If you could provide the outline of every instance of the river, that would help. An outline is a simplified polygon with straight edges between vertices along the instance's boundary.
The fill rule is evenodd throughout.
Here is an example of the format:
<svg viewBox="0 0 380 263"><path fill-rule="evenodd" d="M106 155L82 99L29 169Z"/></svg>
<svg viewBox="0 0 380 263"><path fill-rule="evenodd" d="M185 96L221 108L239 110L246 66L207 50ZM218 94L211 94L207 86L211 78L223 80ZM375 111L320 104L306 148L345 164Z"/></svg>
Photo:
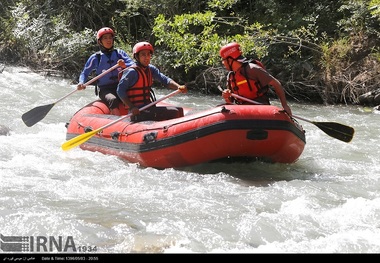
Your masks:
<svg viewBox="0 0 380 263"><path fill-rule="evenodd" d="M292 164L271 164L259 162L245 163L211 163L177 169L160 170L142 167L122 160L117 157L82 150L78 147L69 151L63 151L60 146L66 139L65 124L78 109L95 99L93 88L77 92L56 104L42 121L31 127L26 127L20 116L35 107L52 103L72 91L75 87L66 79L42 76L31 72L27 68L6 66L0 74L1 114L1 124L11 129L9 136L0 136L1 147L0 152L0 231L4 245L7 237L26 236L38 245L30 243L27 251L50 249L57 251L66 249L48 241L62 241L69 244L68 251L95 251L99 253L378 253L380 249L380 168L379 137L380 113L360 106L327 106L302 104L289 102L294 114L310 120L338 122L355 128L355 136L349 144L328 136L312 123L300 121L306 132L307 145L299 160ZM175 104L200 109L212 107L223 102L221 96L199 94L191 91L187 94L179 94L166 100ZM170 90L158 89L158 97L168 94ZM45 240L45 246L40 245Z"/></svg>

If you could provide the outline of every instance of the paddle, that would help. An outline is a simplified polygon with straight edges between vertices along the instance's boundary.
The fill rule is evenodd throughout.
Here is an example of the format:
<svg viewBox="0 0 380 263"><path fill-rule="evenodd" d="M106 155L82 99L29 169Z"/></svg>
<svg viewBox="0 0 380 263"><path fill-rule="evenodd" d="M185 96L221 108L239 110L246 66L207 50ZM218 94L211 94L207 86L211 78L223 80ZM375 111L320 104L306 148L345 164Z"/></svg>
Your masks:
<svg viewBox="0 0 380 263"><path fill-rule="evenodd" d="M339 123L333 122L319 122L313 121L297 116L293 114L292 117L308 122L315 125L323 131L328 135L332 137L345 142L349 142L352 140L354 133L354 128ZM230 95L238 99L243 100L250 103L255 104L264 105L260 103L246 98L233 93ZM218 87L219 90L223 91L219 86Z"/></svg>
<svg viewBox="0 0 380 263"><path fill-rule="evenodd" d="M55 102L50 104L36 107L23 114L22 117L23 122L29 127L33 126L35 124L44 118L47 114L53 107L56 104L71 95L77 91L79 90L75 89L68 94L59 99ZM119 67L119 64L114 65L114 66L103 72L89 81L82 85L87 86L94 82L108 73Z"/></svg>
<svg viewBox="0 0 380 263"><path fill-rule="evenodd" d="M131 113L128 114L123 116L95 130L85 133L84 133L69 140L62 144L61 148L66 151L71 149L85 142L91 138L91 137L105 129L115 124L116 123L121 121L131 116L133 114ZM182 92L178 89L169 94L151 103L140 108L140 111L142 111L180 92Z"/></svg>

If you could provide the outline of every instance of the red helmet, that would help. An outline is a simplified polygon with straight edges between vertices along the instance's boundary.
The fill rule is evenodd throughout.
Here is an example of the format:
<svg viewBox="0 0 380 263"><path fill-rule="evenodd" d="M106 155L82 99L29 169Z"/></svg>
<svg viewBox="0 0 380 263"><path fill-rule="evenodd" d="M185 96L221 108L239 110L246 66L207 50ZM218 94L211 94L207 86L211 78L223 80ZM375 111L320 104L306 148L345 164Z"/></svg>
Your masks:
<svg viewBox="0 0 380 263"><path fill-rule="evenodd" d="M152 45L148 42L138 42L133 48L132 53L133 51L133 56L134 56L139 52L143 50L149 50L153 55L154 50Z"/></svg>
<svg viewBox="0 0 380 263"><path fill-rule="evenodd" d="M235 42L233 42L223 46L220 50L220 55L223 59L227 59L229 57L236 59L243 55L239 44Z"/></svg>
<svg viewBox="0 0 380 263"><path fill-rule="evenodd" d="M103 35L108 34L112 34L113 37L115 35L113 30L111 28L107 27L105 27L101 28L99 31L98 29L97 36L97 40L99 41Z"/></svg>

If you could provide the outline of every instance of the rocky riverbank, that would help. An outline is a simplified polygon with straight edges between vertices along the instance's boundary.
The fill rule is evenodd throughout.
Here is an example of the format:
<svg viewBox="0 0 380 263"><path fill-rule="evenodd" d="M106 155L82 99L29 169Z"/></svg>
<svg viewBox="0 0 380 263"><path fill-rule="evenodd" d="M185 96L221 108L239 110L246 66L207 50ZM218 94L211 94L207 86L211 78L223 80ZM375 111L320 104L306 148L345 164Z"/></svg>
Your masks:
<svg viewBox="0 0 380 263"><path fill-rule="evenodd" d="M373 91L365 93L358 97L359 103L360 105L374 107L375 110L380 110L380 88Z"/></svg>

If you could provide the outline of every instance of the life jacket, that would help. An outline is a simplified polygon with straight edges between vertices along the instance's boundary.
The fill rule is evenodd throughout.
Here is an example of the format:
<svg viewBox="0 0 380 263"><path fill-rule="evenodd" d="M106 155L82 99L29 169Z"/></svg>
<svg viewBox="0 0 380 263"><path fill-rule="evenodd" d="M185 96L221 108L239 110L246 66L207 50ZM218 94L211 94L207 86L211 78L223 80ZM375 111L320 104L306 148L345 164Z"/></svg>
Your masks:
<svg viewBox="0 0 380 263"><path fill-rule="evenodd" d="M127 89L127 95L129 99L133 104L137 106L142 105L146 105L156 100L154 92L151 88L153 83L152 73L149 67L145 70L137 65L133 65L119 72L119 80L125 70L134 69L138 74L138 79L136 83L131 87Z"/></svg>
<svg viewBox="0 0 380 263"><path fill-rule="evenodd" d="M99 51L95 53L98 60L98 65L96 69L96 75L100 75L103 71L108 69L116 64L119 59L121 59L121 57L118 52L117 49L113 49L108 56L106 53L102 58L102 53ZM98 80L98 85L100 86L109 84L113 84L118 82L118 77L116 73L112 72L108 74L107 73L108 78L104 77Z"/></svg>
<svg viewBox="0 0 380 263"><path fill-rule="evenodd" d="M118 59L122 59L117 49L113 49L108 55L104 53L104 55L102 58L102 52L100 51L96 52L96 57L98 62L96 70L96 75L100 75L103 71L108 69L117 63ZM109 73L105 76L96 81L95 86L95 93L98 97L99 91L99 86L107 86L112 85L116 86L118 82L118 76L114 71Z"/></svg>
<svg viewBox="0 0 380 263"><path fill-rule="evenodd" d="M232 71L228 73L227 77L228 83L228 88L234 93L243 97L253 100L264 95L268 90L268 86L262 87L258 81L251 79L247 77L247 69L248 63L254 63L265 69L265 68L261 62L256 60L252 60L250 61L244 62L242 68L237 71L236 73ZM236 99L237 104L242 104L243 101ZM243 69L243 73L241 72Z"/></svg>

